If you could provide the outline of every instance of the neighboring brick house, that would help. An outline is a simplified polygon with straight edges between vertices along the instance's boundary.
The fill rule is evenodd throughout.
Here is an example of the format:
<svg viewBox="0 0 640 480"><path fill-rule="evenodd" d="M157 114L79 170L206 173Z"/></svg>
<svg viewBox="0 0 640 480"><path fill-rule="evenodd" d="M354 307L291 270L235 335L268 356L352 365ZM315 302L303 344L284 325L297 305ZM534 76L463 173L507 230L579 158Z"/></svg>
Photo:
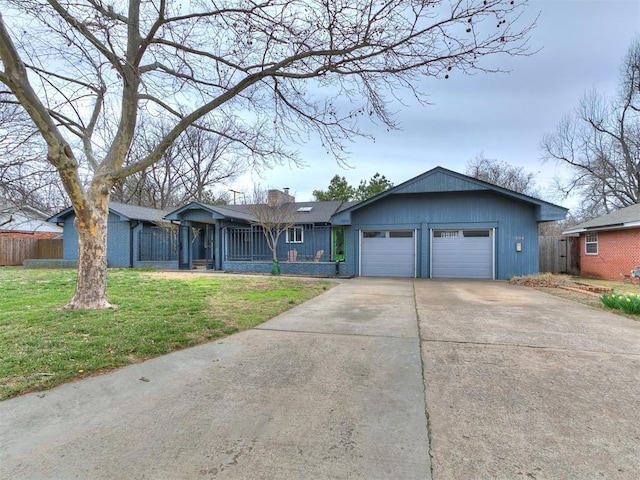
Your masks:
<svg viewBox="0 0 640 480"><path fill-rule="evenodd" d="M48 239L61 238L63 231L62 227L47 222L48 215L34 208L24 205L16 205L9 202L0 204L0 235L4 238L29 238Z"/></svg>
<svg viewBox="0 0 640 480"><path fill-rule="evenodd" d="M581 275L616 280L622 280L629 279L632 275L632 270L640 265L640 205L636 204L578 225L562 233L566 235L580 235L580 269Z"/></svg>

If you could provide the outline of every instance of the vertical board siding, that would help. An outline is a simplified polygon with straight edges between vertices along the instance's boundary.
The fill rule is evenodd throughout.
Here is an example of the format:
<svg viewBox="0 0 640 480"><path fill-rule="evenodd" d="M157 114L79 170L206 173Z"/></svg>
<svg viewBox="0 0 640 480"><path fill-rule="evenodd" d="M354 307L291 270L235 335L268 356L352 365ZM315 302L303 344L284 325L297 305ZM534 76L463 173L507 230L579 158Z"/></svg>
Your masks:
<svg viewBox="0 0 640 480"><path fill-rule="evenodd" d="M418 276L424 278L430 277L429 253L430 249L429 228L495 228L495 275L497 279L506 279L514 275L526 275L538 272L539 244L536 206L514 200L489 190L446 192L444 193L408 194L391 195L353 212L351 217L353 230L414 228L418 230ZM351 269L359 274L357 261L359 253L357 250L354 255L345 261L352 263ZM519 242L522 246L521 251L516 251L515 244Z"/></svg>
<svg viewBox="0 0 640 480"><path fill-rule="evenodd" d="M429 174L421 178L411 182L404 186L397 189L397 193L413 193L436 192L467 191L480 190L488 190L488 188L473 181L460 177L452 176L450 173L439 172Z"/></svg>
<svg viewBox="0 0 640 480"><path fill-rule="evenodd" d="M109 213L107 228L108 229L107 242L107 263L109 267L131 267L135 254L132 259L132 228L137 222L123 221L119 215Z"/></svg>

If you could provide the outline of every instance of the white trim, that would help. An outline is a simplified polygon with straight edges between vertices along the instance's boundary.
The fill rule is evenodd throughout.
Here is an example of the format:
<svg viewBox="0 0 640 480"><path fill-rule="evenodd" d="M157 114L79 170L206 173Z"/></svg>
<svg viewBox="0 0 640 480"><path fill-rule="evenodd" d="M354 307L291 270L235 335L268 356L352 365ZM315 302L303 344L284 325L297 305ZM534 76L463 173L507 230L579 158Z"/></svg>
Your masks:
<svg viewBox="0 0 640 480"><path fill-rule="evenodd" d="M566 230L562 232L562 235L569 235L592 232L604 231L629 229L636 228L640 228L640 221L633 221L619 224L611 225L606 225L589 227L577 228Z"/></svg>
<svg viewBox="0 0 640 480"><path fill-rule="evenodd" d="M584 236L584 247L585 255L593 256L597 256L599 253L599 243L598 232L586 232ZM594 245L595 243L596 248L596 252L589 252L587 251L587 247L588 243L590 245ZM595 241L593 241L587 242L587 236L589 235L595 235Z"/></svg>
<svg viewBox="0 0 640 480"><path fill-rule="evenodd" d="M301 226L291 226L286 229L286 243L289 244L299 244L304 243L304 228ZM295 240L290 240L289 233L290 230L296 230L300 231L300 239L299 241Z"/></svg>
<svg viewBox="0 0 640 480"><path fill-rule="evenodd" d="M417 246L417 229L413 229L414 247L414 271L413 278L417 278L417 259L418 255Z"/></svg>
<svg viewBox="0 0 640 480"><path fill-rule="evenodd" d="M395 228L384 227L378 228L360 229L358 237L358 271L357 276L362 276L362 256L363 250L362 245L365 232L382 232L385 234L384 238L387 239L393 238L389 235L393 232L411 232L413 241L413 262L412 277L403 277L406 278L417 278L417 235L418 229L404 228Z"/></svg>
<svg viewBox="0 0 640 480"><path fill-rule="evenodd" d="M435 228L430 228L430 234L429 232L430 238L429 237L430 246L429 244L430 256L430 273L429 277L434 279L433 274L433 253L434 233Z"/></svg>
<svg viewBox="0 0 640 480"><path fill-rule="evenodd" d="M362 246L363 230L361 229L357 232L359 232L358 239L358 254L359 252L358 259L358 270L357 274L358 276L362 276L361 272L362 258Z"/></svg>
<svg viewBox="0 0 640 480"><path fill-rule="evenodd" d="M473 230L489 231L491 239L491 279L495 281L496 277L496 227L470 227L472 228L461 226L460 227L454 226L448 226L445 228L429 228L429 278L433 278L433 254L434 232L436 230L458 231Z"/></svg>
<svg viewBox="0 0 640 480"><path fill-rule="evenodd" d="M496 237L495 232L496 234L496 229L497 228L493 227L489 230L491 231L492 239L492 280L496 280Z"/></svg>

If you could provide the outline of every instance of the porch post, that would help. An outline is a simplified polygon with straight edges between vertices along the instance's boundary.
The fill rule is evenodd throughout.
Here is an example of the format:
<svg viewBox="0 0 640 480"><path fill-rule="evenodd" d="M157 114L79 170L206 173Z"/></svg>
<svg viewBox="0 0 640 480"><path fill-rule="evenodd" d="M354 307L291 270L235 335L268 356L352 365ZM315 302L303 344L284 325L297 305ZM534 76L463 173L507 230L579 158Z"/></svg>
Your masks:
<svg viewBox="0 0 640 480"><path fill-rule="evenodd" d="M215 270L222 270L222 258L223 252L222 248L223 244L222 239L222 229L219 222L217 220L214 226L214 255Z"/></svg>
<svg viewBox="0 0 640 480"><path fill-rule="evenodd" d="M178 267L182 270L192 270L192 226L190 221L181 221L179 228L179 250Z"/></svg>

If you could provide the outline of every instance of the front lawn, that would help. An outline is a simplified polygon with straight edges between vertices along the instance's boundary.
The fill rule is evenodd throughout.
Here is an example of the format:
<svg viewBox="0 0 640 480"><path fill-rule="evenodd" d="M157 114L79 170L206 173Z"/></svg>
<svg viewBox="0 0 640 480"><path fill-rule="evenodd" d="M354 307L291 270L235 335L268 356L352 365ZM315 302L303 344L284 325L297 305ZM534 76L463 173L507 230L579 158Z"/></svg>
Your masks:
<svg viewBox="0 0 640 480"><path fill-rule="evenodd" d="M118 309L98 311L72 311L59 309L69 301L74 291L76 274L73 270L27 270L17 267L2 267L0 271L0 400L29 391L46 389L72 379L85 377L205 342L251 328L331 288L334 284L326 280L300 279L260 276L233 276L216 274L158 273L127 269L110 270L108 284L109 302L119 305Z"/></svg>

